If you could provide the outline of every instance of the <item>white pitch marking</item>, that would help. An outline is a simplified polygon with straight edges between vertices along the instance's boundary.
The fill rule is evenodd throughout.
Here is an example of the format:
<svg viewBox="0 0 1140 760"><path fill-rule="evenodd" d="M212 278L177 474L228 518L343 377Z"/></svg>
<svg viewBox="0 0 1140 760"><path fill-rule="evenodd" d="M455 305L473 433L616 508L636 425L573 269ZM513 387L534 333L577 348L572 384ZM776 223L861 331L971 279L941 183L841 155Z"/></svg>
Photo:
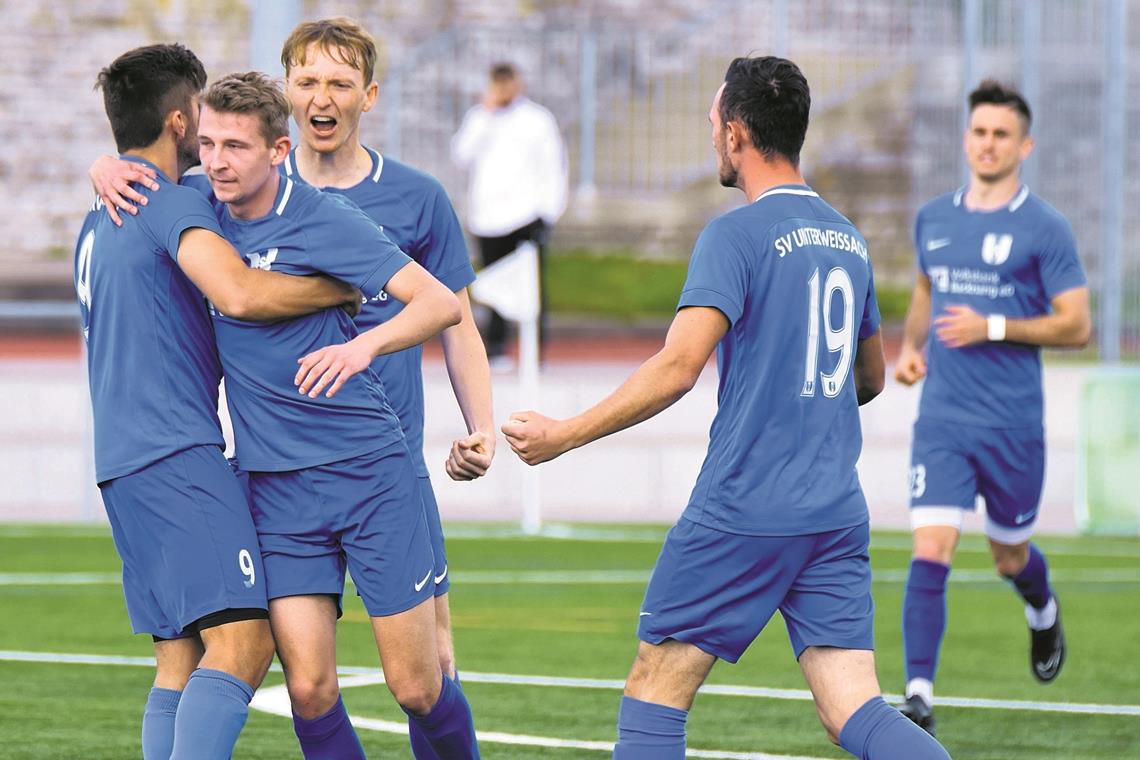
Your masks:
<svg viewBox="0 0 1140 760"><path fill-rule="evenodd" d="M520 746L533 746L557 749L578 749L610 753L614 748L613 742L562 739L550 737L479 730L477 736L479 742ZM250 705L253 709L284 717L291 717L292 712L286 686L279 685L259 689ZM781 755L710 750L688 749L685 756L726 760L824 760L816 757ZM350 715L351 721L355 727L400 735L408 735L407 724L387 720ZM342 677L339 683L341 689L384 684L383 674L374 674ZM468 680L466 672L463 677Z"/></svg>
<svg viewBox="0 0 1140 760"><path fill-rule="evenodd" d="M544 571L484 570L459 571L452 574L455 583L473 585L644 585L650 577L649 570L614 569L610 570L566 570ZM116 573L0 573L0 586L63 586L118 585L122 577ZM1084 568L1080 569L1054 569L1050 574L1054 581L1066 583L1116 584L1140 584L1140 568ZM972 569L953 570L948 581L955 584L1004 584L1003 580L993 570ZM881 570L873 573L873 581L880 583L898 584L906 582L908 572L904 570Z"/></svg>
<svg viewBox="0 0 1140 760"><path fill-rule="evenodd" d="M1006 709L1045 712L1131 716L1140 717L1140 705L1122 705L1095 703L1072 703L949 697L940 696L936 702L941 706L989 709ZM624 689L624 682L616 679L595 679L488 673L464 671L463 681L503 685L619 690ZM123 666L154 666L154 659L150 657L117 656L0 650L0 661ZM701 693L724 696L799 701L811 701L811 693L805 690L706 684L701 687ZM337 666L342 675L376 679L374 683L382 683L382 674L375 667ZM901 700L901 695L885 694L884 698L890 701ZM274 665L272 670L280 672L279 666Z"/></svg>

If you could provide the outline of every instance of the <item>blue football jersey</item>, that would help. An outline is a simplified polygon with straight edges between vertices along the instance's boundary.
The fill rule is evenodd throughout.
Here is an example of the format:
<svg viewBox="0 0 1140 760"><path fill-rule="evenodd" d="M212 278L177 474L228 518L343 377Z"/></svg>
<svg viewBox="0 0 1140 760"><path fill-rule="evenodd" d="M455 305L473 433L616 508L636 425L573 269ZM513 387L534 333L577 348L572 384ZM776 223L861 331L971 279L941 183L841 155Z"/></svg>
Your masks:
<svg viewBox="0 0 1140 760"><path fill-rule="evenodd" d="M134 156L121 157L154 168L161 188L158 192L135 186L149 201L144 214L123 215L123 227L115 226L98 200L85 218L76 247L74 277L87 351L88 370L94 418L94 446L97 481L102 482L134 472L175 452L201 445L224 445L216 410L221 369L204 296L177 266L179 239L185 230L198 227L222 234L210 204L196 191L178 186L151 164Z"/></svg>
<svg viewBox="0 0 1140 760"><path fill-rule="evenodd" d="M806 535L855 526L869 518L855 467L862 441L853 370L858 341L873 336L880 320L867 244L852 224L805 186L791 185L770 189L751 204L718 217L705 228L696 243L678 308L701 306L718 308L732 325L716 349L719 373L718 410L711 427L709 448L684 516L694 522L730 533L753 535Z"/></svg>
<svg viewBox="0 0 1140 760"><path fill-rule="evenodd" d="M408 255L453 292L470 285L475 279L461 226L444 188L436 179L368 148L373 160L372 172L359 183L349 188L323 188L324 192L346 196L382 228L385 234ZM403 351L376 357L371 368L382 380L389 402L399 418L419 474L423 478L428 472L423 456L424 397L421 363L423 347L417 345ZM362 332L388 320L403 308L403 304L383 291L365 303L355 321ZM304 181L297 169L295 149L281 166L285 175L299 182Z"/></svg>
<svg viewBox="0 0 1140 760"><path fill-rule="evenodd" d="M988 427L1041 427L1043 410L1040 347L1008 342L988 342L957 349L946 348L936 337L933 321L951 305L965 305L984 315L999 314L1014 318L1031 318L1049 313L1052 298L1066 290L1087 285L1070 225L1058 212L1023 186L1008 206L992 211L970 211L964 203L965 188L936 198L920 209L914 229L919 269L931 280L931 328L928 338L928 374L922 391L919 416Z"/></svg>
<svg viewBox="0 0 1140 760"><path fill-rule="evenodd" d="M273 322L249 322L233 319L212 309L218 347L226 377L226 396L234 426L236 459L245 471L287 471L336 462L403 443L403 435L378 378L369 370L350 378L333 398L300 395L293 382L300 358L317 349L350 340L360 333L350 317L338 307L301 317ZM298 276L324 273L358 287L370 299L378 294L390 278L410 261L359 209L343 199L281 177L273 211L256 220L237 220L222 208L221 229L251 267Z"/></svg>

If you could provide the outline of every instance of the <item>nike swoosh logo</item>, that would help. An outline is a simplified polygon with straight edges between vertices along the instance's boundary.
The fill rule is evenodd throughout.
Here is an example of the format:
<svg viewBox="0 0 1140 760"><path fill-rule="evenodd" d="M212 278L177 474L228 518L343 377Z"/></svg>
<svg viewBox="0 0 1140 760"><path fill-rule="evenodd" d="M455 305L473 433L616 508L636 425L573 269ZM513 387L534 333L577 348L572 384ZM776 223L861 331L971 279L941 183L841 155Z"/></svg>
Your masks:
<svg viewBox="0 0 1140 760"><path fill-rule="evenodd" d="M415 591L418 592L422 589L432 575L432 571L429 569L428 573L424 577L419 583L414 584Z"/></svg>
<svg viewBox="0 0 1140 760"><path fill-rule="evenodd" d="M648 612L640 612L639 614L639 618L641 616L649 616L653 614L654 613Z"/></svg>
<svg viewBox="0 0 1140 760"><path fill-rule="evenodd" d="M934 239L927 242L927 251L934 251L949 246L952 241L948 238L941 238L939 239Z"/></svg>
<svg viewBox="0 0 1140 760"><path fill-rule="evenodd" d="M438 584L442 582L446 578L448 571L448 567L446 564L442 573L434 578L434 583Z"/></svg>

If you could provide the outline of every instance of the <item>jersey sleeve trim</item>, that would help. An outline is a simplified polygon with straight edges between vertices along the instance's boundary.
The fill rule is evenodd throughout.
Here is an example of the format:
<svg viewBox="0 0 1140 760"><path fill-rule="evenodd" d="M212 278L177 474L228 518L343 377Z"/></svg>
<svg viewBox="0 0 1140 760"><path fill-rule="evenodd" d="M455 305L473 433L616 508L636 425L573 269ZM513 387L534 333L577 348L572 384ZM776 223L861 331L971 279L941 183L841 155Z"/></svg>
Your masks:
<svg viewBox="0 0 1140 760"><path fill-rule="evenodd" d="M691 288L684 290L681 294L677 308L677 312L686 307L710 307L715 308L722 312L733 327L742 314L742 307L729 297L716 291L705 288Z"/></svg>

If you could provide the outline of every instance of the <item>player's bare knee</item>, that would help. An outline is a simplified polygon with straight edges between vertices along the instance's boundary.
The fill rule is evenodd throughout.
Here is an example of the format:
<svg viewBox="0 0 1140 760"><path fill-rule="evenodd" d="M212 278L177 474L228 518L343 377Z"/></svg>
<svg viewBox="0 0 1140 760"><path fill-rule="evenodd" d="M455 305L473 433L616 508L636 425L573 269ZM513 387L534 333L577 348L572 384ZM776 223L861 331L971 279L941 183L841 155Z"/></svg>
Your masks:
<svg viewBox="0 0 1140 760"><path fill-rule="evenodd" d="M914 559L946 565L951 565L957 542L941 537L921 536L915 535L913 554Z"/></svg>
<svg viewBox="0 0 1140 760"><path fill-rule="evenodd" d="M339 687L335 673L314 672L301 674L290 674L287 678L287 686L293 712L305 720L312 720L328 712L336 702L339 695Z"/></svg>
<svg viewBox="0 0 1140 760"><path fill-rule="evenodd" d="M393 679L387 683L389 689L396 701L406 710L417 715L427 715L438 700L441 689L441 678L438 673L434 675Z"/></svg>
<svg viewBox="0 0 1140 760"><path fill-rule="evenodd" d="M991 542L991 551L997 572L1007 578L1012 578L1021 573L1028 561L1029 557L1028 544L1008 545Z"/></svg>

